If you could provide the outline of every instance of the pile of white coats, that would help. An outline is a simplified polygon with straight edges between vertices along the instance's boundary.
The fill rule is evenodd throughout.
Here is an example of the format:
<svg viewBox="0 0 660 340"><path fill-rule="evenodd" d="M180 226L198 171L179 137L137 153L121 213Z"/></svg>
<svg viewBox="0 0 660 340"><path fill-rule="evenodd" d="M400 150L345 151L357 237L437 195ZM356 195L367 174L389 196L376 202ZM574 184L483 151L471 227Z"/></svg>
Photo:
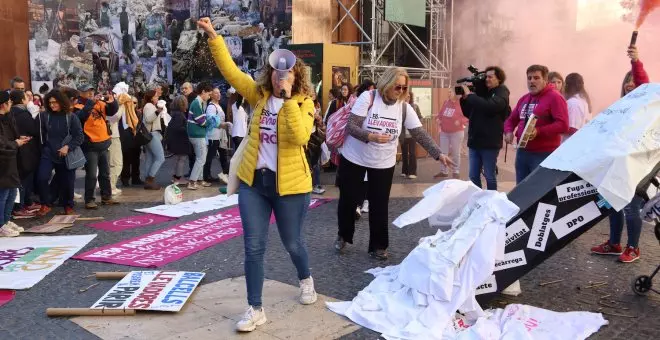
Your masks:
<svg viewBox="0 0 660 340"><path fill-rule="evenodd" d="M328 309L345 316L360 325L378 332L388 339L500 339L501 327L492 327L500 324L501 314L490 314L483 311L475 299L476 288L486 281L493 273L496 261L504 259L505 223L518 213L519 208L507 199L505 194L492 191L484 191L467 182L448 180L430 188L424 193L425 198L394 222L400 227L440 213L445 218L453 218L452 228L445 232L440 231L435 235L422 238L419 244L399 265L369 270L376 278L350 302L327 303ZM466 320L462 325L475 325L465 330L454 325L457 310L466 315ZM449 202L455 212L453 214L437 202ZM512 327L516 332L521 328ZM458 337L462 334L469 337ZM475 335L469 335L468 330Z"/></svg>

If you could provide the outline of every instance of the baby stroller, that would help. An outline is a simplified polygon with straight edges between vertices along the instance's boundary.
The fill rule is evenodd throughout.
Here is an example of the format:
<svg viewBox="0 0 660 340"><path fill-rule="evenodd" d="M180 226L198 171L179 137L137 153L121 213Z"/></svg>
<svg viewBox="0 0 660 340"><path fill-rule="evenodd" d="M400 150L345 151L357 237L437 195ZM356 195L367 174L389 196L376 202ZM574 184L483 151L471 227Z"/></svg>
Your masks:
<svg viewBox="0 0 660 340"><path fill-rule="evenodd" d="M645 197L647 202L642 210L642 218L648 222L655 222L655 237L660 242L660 193L651 199L647 196L646 191L643 193L638 193L639 196ZM637 295L644 296L650 291L660 294L660 291L653 288L653 279L660 270L660 265L658 265L651 275L641 275L635 278L635 279L632 283L632 289ZM657 178L653 177L649 182L658 188L660 188L660 184Z"/></svg>

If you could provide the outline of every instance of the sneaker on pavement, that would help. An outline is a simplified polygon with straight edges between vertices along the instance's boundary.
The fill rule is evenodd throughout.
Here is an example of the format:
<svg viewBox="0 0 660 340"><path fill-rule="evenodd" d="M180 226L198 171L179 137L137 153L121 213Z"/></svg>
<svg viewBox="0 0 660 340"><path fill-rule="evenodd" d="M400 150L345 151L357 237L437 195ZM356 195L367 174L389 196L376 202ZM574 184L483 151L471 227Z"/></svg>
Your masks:
<svg viewBox="0 0 660 340"><path fill-rule="evenodd" d="M225 183L226 184L228 184L229 180L228 175L223 173L222 173L218 174L218 176L219 180Z"/></svg>
<svg viewBox="0 0 660 340"><path fill-rule="evenodd" d="M112 196L114 197L116 196L120 196L122 194L122 190L121 189L115 188L116 189L112 189Z"/></svg>
<svg viewBox="0 0 660 340"><path fill-rule="evenodd" d="M8 221L6 225L12 229L20 233L20 232L24 232L25 230L24 228L19 226L13 222L12 221Z"/></svg>
<svg viewBox="0 0 660 340"><path fill-rule="evenodd" d="M73 208L68 206L64 208L65 214L66 215L75 215L75 212Z"/></svg>
<svg viewBox="0 0 660 340"><path fill-rule="evenodd" d="M609 240L597 246L591 248L591 252L595 254L606 255L621 255L623 251L621 245L619 244L610 244Z"/></svg>
<svg viewBox="0 0 660 340"><path fill-rule="evenodd" d="M196 181L190 181L187 186L187 189L192 190L198 190L199 188L199 187Z"/></svg>
<svg viewBox="0 0 660 340"><path fill-rule="evenodd" d="M41 217L46 215L51 212L51 210L53 209L46 205L42 205L39 210L36 214L37 216Z"/></svg>
<svg viewBox="0 0 660 340"><path fill-rule="evenodd" d="M118 205L121 203L111 198L109 199L103 199L101 203L103 204L101 205Z"/></svg>
<svg viewBox="0 0 660 340"><path fill-rule="evenodd" d="M7 225L5 225L0 228L0 237L16 237L20 235L20 233Z"/></svg>
<svg viewBox="0 0 660 340"><path fill-rule="evenodd" d="M199 185L202 187L208 187L212 186L212 184L208 182L204 181L200 181L202 182L199 182Z"/></svg>
<svg viewBox="0 0 660 340"><path fill-rule="evenodd" d="M80 194L74 192L74 199L82 199L83 196Z"/></svg>
<svg viewBox="0 0 660 340"><path fill-rule="evenodd" d="M264 325L267 321L263 307L255 310L251 305L246 311L242 319L236 323L236 329L240 332L250 332L255 330L257 326Z"/></svg>
<svg viewBox="0 0 660 340"><path fill-rule="evenodd" d="M408 176L408 179L415 179L418 177L416 175L412 174Z"/></svg>
<svg viewBox="0 0 660 340"><path fill-rule="evenodd" d="M376 250L369 253L370 256L376 259L381 260L387 260L389 256L387 251L385 250L379 249L381 250Z"/></svg>
<svg viewBox="0 0 660 340"><path fill-rule="evenodd" d="M301 290L299 302L304 305L309 305L315 303L317 300L317 293L315 292L313 279L311 276L307 278L300 281L300 292Z"/></svg>
<svg viewBox="0 0 660 340"><path fill-rule="evenodd" d="M336 250L341 251L346 247L346 243L342 238L341 236L338 236L335 242L334 246Z"/></svg>
<svg viewBox="0 0 660 340"><path fill-rule="evenodd" d="M26 211L32 212L36 213L41 207L41 205L37 203L34 203L26 207L25 208Z"/></svg>
<svg viewBox="0 0 660 340"><path fill-rule="evenodd" d="M324 194L326 190L322 187L321 186L317 186L313 188L313 193L316 194L320 195Z"/></svg>
<svg viewBox="0 0 660 340"><path fill-rule="evenodd" d="M361 207L357 207L356 209L355 218L356 221L360 219L362 214L361 209Z"/></svg>
<svg viewBox="0 0 660 340"><path fill-rule="evenodd" d="M452 176L453 179L460 179L460 173L454 173Z"/></svg>
<svg viewBox="0 0 660 340"><path fill-rule="evenodd" d="M96 201L90 201L85 204L85 209L93 210L98 209L98 205L94 202Z"/></svg>
<svg viewBox="0 0 660 340"><path fill-rule="evenodd" d="M436 174L432 177L436 179L439 178L444 178L449 176L448 173L442 172L440 172Z"/></svg>
<svg viewBox="0 0 660 340"><path fill-rule="evenodd" d="M364 213L368 213L369 211L369 201L367 200L365 200L362 205L361 212Z"/></svg>
<svg viewBox="0 0 660 340"><path fill-rule="evenodd" d="M403 173L399 175L401 176L400 177L406 178L408 175Z"/></svg>
<svg viewBox="0 0 660 340"><path fill-rule="evenodd" d="M25 219L32 218L36 217L36 212L34 211L29 211L25 208L21 209L14 212L12 214L13 219Z"/></svg>
<svg viewBox="0 0 660 340"><path fill-rule="evenodd" d="M639 248L635 248L630 246L629 245L619 257L618 260L621 262L626 263L630 263L635 261L639 259L640 257L640 252Z"/></svg>

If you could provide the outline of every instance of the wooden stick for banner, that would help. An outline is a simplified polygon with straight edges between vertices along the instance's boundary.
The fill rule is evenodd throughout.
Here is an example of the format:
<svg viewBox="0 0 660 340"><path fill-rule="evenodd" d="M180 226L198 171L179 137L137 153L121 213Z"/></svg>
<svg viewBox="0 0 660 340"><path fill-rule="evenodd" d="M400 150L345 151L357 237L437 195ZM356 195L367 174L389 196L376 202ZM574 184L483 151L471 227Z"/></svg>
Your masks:
<svg viewBox="0 0 660 340"><path fill-rule="evenodd" d="M136 314L136 310L132 309L100 309L78 308L47 308L46 312L47 316L51 317L58 316L131 316Z"/></svg>
<svg viewBox="0 0 660 340"><path fill-rule="evenodd" d="M540 286L544 286L557 283L564 281L564 279L558 279L560 280L556 280L547 282L543 282L538 285Z"/></svg>
<svg viewBox="0 0 660 340"><path fill-rule="evenodd" d="M77 221L93 221L104 220L104 217L80 217L75 220Z"/></svg>
<svg viewBox="0 0 660 340"><path fill-rule="evenodd" d="M124 278L124 277L130 273L127 272L96 272L95 275L96 279L103 280L120 280Z"/></svg>
<svg viewBox="0 0 660 340"><path fill-rule="evenodd" d="M608 284L607 282L603 282L601 283L593 284L588 286L582 287L586 289L593 288L603 286Z"/></svg>

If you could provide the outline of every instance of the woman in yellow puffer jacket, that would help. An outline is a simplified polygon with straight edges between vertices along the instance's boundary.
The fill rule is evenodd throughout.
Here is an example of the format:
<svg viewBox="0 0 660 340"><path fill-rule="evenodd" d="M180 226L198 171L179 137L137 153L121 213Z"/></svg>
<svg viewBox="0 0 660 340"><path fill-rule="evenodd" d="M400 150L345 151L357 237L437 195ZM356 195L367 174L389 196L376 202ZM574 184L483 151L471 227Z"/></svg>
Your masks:
<svg viewBox="0 0 660 340"><path fill-rule="evenodd" d="M281 80L270 65L266 65L261 78L256 82L236 66L222 37L217 35L209 19L204 17L197 23L207 34L211 52L221 73L228 82L254 109L248 135L242 143L247 143L237 175L241 181L239 189L239 206L244 232L246 285L249 305L243 319L237 323L237 330L248 332L265 323L266 319L261 300L264 277L263 263L266 246L270 216L274 213L281 239L297 269L301 292L299 301L305 305L314 303L317 298L309 268L308 255L302 236L303 221L309 205L312 188L311 172L304 151L312 131L314 116L313 92L304 63L298 58L287 79Z"/></svg>

